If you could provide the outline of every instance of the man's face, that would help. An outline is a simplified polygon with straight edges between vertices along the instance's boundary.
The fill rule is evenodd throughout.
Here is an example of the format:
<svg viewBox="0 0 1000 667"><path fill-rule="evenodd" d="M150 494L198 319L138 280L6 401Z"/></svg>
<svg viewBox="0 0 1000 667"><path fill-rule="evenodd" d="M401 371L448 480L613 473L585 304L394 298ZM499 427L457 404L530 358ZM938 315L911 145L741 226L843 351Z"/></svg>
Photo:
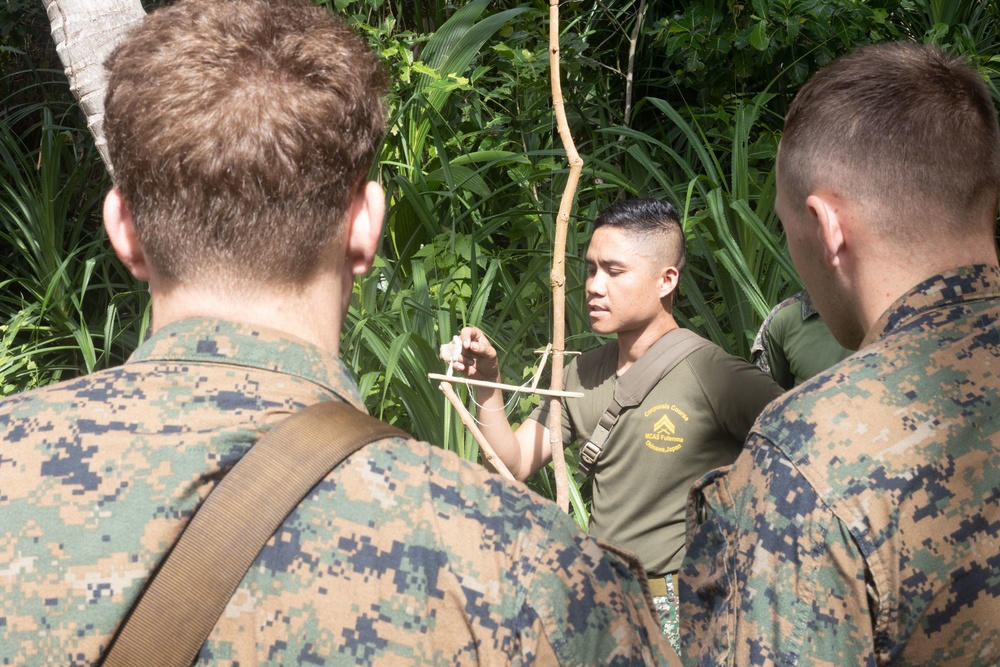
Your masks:
<svg viewBox="0 0 1000 667"><path fill-rule="evenodd" d="M642 243L643 238L613 227L604 226L595 230L586 254L588 273L586 284L587 303L592 329L601 334L640 332L659 314L663 313L663 305L661 301L663 280L659 270L666 262L653 256L659 244Z"/></svg>

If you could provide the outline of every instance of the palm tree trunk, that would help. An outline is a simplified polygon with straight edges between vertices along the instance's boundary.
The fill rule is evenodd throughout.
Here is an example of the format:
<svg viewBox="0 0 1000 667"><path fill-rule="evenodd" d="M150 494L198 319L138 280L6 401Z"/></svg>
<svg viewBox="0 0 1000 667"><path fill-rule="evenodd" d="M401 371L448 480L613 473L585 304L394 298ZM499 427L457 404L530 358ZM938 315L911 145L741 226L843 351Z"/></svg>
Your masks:
<svg viewBox="0 0 1000 667"><path fill-rule="evenodd" d="M104 102L107 78L104 62L130 29L139 23L145 15L140 0L43 0L49 19L52 35L72 91L85 115L97 147L109 170L113 174L103 130Z"/></svg>

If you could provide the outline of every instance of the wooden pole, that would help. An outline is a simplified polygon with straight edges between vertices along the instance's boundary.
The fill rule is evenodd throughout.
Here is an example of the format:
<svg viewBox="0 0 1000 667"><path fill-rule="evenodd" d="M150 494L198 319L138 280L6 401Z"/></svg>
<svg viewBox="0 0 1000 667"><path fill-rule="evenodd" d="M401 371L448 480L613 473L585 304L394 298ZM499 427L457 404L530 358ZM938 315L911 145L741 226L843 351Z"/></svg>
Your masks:
<svg viewBox="0 0 1000 667"><path fill-rule="evenodd" d="M508 469L490 445L484 434L480 430L474 419L454 390L450 383L453 378L448 381L443 381L439 384L439 388L449 400L459 415L462 422L478 442L486 460L500 475L512 481L515 479Z"/></svg>
<svg viewBox="0 0 1000 667"><path fill-rule="evenodd" d="M550 75L553 104L559 135L567 156L569 171L565 188L562 195L557 216L550 279L553 297L552 368L551 391L563 390L563 375L565 344L565 256L570 214L584 163L577 151L568 126L561 86L558 0L549 0L550 15L549 44ZM548 425L556 482L556 503L566 512L569 507L568 476L563 448L561 399L556 395L549 399L549 414Z"/></svg>

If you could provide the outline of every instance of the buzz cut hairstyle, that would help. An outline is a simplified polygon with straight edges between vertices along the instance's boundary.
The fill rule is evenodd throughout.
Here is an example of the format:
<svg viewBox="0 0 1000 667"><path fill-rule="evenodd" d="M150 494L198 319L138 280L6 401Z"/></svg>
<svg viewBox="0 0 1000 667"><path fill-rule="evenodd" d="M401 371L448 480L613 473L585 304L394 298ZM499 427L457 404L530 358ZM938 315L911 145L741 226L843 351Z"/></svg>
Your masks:
<svg viewBox="0 0 1000 667"><path fill-rule="evenodd" d="M636 198L622 201L609 206L598 215L593 224L593 230L606 226L620 229L628 233L657 238L668 256L666 263L675 267L679 275L683 270L686 259L684 232L680 223L680 217L674 205L666 201L652 198Z"/></svg>
<svg viewBox="0 0 1000 667"><path fill-rule="evenodd" d="M236 287L247 284L299 287L316 273L335 240L340 239L346 213L364 184L385 131L386 72L369 45L343 21L309 0L183 0L151 13L108 58L105 128L117 186L130 210L150 266L167 286L210 277Z"/></svg>
<svg viewBox="0 0 1000 667"><path fill-rule="evenodd" d="M797 204L821 186L833 187L871 209L871 221L877 231L896 235L900 240L917 239L935 230L960 235L975 230L989 217L991 231L1000 199L1000 129L989 89L977 71L958 56L947 54L937 47L908 43L886 43L864 47L837 59L813 76L800 90L788 111L778 153L778 170Z"/></svg>

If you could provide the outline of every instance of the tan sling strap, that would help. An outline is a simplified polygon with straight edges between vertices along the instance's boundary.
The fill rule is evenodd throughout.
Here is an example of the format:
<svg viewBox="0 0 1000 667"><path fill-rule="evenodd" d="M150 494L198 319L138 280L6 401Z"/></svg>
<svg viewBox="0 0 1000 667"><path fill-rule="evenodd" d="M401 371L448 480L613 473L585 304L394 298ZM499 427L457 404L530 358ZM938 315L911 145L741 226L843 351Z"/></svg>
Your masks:
<svg viewBox="0 0 1000 667"><path fill-rule="evenodd" d="M611 430L617 422L624 409L638 406L661 379L693 352L712 343L687 329L677 328L664 335L645 352L629 369L618 378L611 403L602 416L590 438L581 446L578 466L580 471L586 475L590 474L605 445Z"/></svg>
<svg viewBox="0 0 1000 667"><path fill-rule="evenodd" d="M245 574L267 542L301 500L345 458L368 443L387 437L408 437L403 431L384 423L341 401L324 401L305 408L277 425L248 451L203 502L127 618L103 661L103 666L190 667Z"/></svg>

